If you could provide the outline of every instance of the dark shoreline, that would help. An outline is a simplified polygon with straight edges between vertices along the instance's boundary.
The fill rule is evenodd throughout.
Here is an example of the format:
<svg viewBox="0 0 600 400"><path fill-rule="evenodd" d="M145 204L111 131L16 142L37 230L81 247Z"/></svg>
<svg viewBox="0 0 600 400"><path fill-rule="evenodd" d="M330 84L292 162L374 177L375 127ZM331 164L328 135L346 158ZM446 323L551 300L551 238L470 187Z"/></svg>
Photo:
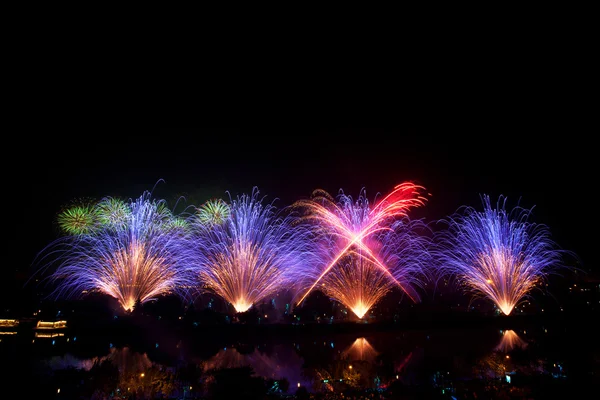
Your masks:
<svg viewBox="0 0 600 400"><path fill-rule="evenodd" d="M68 328L55 332L67 332L71 335L80 334L99 336L117 335L122 336L136 335L149 336L167 332L188 337L198 336L210 339L234 340L243 338L249 341L269 337L290 337L310 335L318 336L336 334L346 334L365 335L370 333L400 331L450 329L523 329L533 326L555 326L559 325L574 326L596 317L592 315L565 314L525 315L506 316L502 315L492 316L484 316L473 313L442 313L438 314L422 314L408 315L395 321L391 320L367 322L300 323L296 324L286 323L266 323L261 324L233 323L224 324L194 323L189 321L161 320L151 316L139 315L122 316L110 320L102 319L85 319L68 321ZM36 331L34 322L23 322L15 329L22 333Z"/></svg>

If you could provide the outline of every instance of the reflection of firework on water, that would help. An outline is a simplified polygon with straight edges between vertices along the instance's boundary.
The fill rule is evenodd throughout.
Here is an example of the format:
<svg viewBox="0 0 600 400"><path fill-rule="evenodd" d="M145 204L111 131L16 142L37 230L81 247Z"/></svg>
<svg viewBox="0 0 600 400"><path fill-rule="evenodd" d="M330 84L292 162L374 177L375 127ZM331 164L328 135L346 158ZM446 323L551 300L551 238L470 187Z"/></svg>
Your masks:
<svg viewBox="0 0 600 400"><path fill-rule="evenodd" d="M127 206L131 211L128 215L124 229L105 229L97 231L94 235L88 235L64 238L50 245L48 256L55 255L58 266L50 278L59 284L51 295L58 297L79 297L88 292L98 291L115 298L125 310L131 310L137 301L144 303L158 296L170 293L187 284L184 272L179 269L185 254L185 249L181 244L182 235L175 235L171 229L164 229L164 225L169 223L171 217L162 201L151 200L148 192Z"/></svg>
<svg viewBox="0 0 600 400"><path fill-rule="evenodd" d="M99 359L97 356L91 359L80 359L76 357L69 353L58 356L53 356L42 361L43 364L47 366L53 370L59 370L72 368L84 370L88 372Z"/></svg>
<svg viewBox="0 0 600 400"><path fill-rule="evenodd" d="M478 295L490 298L504 314L509 315L513 309L544 277L551 267L559 264L561 252L554 249L555 243L549 239L549 231L546 226L527 222L531 210L516 207L513 211L514 215L505 211L506 198L501 196L495 209L491 206L489 196L483 196L484 211L480 212L470 207L464 208L464 215L458 212L447 220L448 229L439 232L440 242L442 247L441 256L445 268L457 275L461 283Z"/></svg>
<svg viewBox="0 0 600 400"><path fill-rule="evenodd" d="M304 385L309 384L302 372L304 361L291 346L283 345L275 345L268 353L260 351L257 349L248 354L242 354L235 348L228 347L220 350L217 354L202 363L204 372L227 368L238 368L248 366L252 367L255 375L268 379L280 379L286 377L292 386L296 382L300 382Z"/></svg>
<svg viewBox="0 0 600 400"><path fill-rule="evenodd" d="M114 228L123 228L125 227L131 212L126 202L122 201L122 200L110 197L106 197L99 202L96 206L97 214L99 223L107 227Z"/></svg>
<svg viewBox="0 0 600 400"><path fill-rule="evenodd" d="M356 339L351 346L342 352L343 357L353 361L364 361L373 362L379 354L369 343L366 338L362 337Z"/></svg>
<svg viewBox="0 0 600 400"><path fill-rule="evenodd" d="M272 204L262 205L262 199L258 199L258 190L254 189L252 195L243 195L232 201L229 216L222 224L214 225L198 224L198 235L193 242L196 252L195 267L201 282L210 290L232 304L238 313L246 311L254 304L278 291L286 282L286 271L297 267L302 261L301 256L307 243L300 231L292 226L294 219L291 215L285 215L278 213Z"/></svg>
<svg viewBox="0 0 600 400"><path fill-rule="evenodd" d="M236 348L225 348L220 350L214 356L202 363L204 371L214 370L228 368L238 368L251 365L250 355L240 353Z"/></svg>
<svg viewBox="0 0 600 400"><path fill-rule="evenodd" d="M135 374L142 372L150 368L153 364L145 352L143 354L131 351L128 347L118 348L113 347L107 355L84 359L80 359L68 353L61 356L54 356L43 361L45 365L54 370L74 368L88 371L96 365L100 365L104 362L109 362L119 369L120 374L130 373Z"/></svg>
<svg viewBox="0 0 600 400"><path fill-rule="evenodd" d="M57 221L59 226L63 232L72 235L86 235L94 232L97 227L98 217L96 208L91 204L80 204L71 206L63 210L58 214Z"/></svg>
<svg viewBox="0 0 600 400"><path fill-rule="evenodd" d="M399 359L399 360L394 362L394 372L399 373L397 374L405 373L408 366L410 365L413 358L413 351L411 351L403 358Z"/></svg>
<svg viewBox="0 0 600 400"><path fill-rule="evenodd" d="M409 209L423 205L426 200L418 193L424 188L410 183L405 183L395 187L391 193L371 206L363 190L356 201L341 192L336 200L323 191L314 191L312 199L297 201L294 206L306 212L302 220L312 227L316 246L311 262L307 262L301 270L296 271L297 281L304 282L305 287L298 302L299 305L313 289L317 288L348 307L360 318L384 295L394 286L398 286L415 302L419 298L413 287L419 284L419 276L423 270L422 259L426 252L425 239L417 233L417 227L424 227L421 221L410 221L407 215Z"/></svg>
<svg viewBox="0 0 600 400"><path fill-rule="evenodd" d="M198 208L197 212L198 220L203 224L220 224L224 222L228 217L230 213L230 206L226 202L221 199L214 199L208 201Z"/></svg>
<svg viewBox="0 0 600 400"><path fill-rule="evenodd" d="M499 344L495 347L494 351L502 352L506 353L511 351L516 348L522 349L526 348L528 344L522 339L518 335L514 330L507 330L503 331L503 335L501 340Z"/></svg>
<svg viewBox="0 0 600 400"><path fill-rule="evenodd" d="M108 360L115 366L116 366L121 374L136 374L144 371L152 367L152 362L148 357L146 353L139 353L133 351L127 347L124 347L119 349L115 348L111 348L110 353L99 360L100 361Z"/></svg>
<svg viewBox="0 0 600 400"><path fill-rule="evenodd" d="M234 348L226 348L219 351L215 356L203 363L204 370L207 371L214 369L233 368L238 368L247 366L251 366L256 374L270 377L277 368L277 360L270 356L255 349L251 354L243 354Z"/></svg>

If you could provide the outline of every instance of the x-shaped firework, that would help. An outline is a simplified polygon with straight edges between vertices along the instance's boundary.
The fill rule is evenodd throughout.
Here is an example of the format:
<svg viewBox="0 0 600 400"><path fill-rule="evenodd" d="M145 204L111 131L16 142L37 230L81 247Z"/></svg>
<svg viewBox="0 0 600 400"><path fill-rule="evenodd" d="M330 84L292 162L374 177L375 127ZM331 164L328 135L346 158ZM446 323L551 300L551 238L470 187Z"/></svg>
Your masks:
<svg viewBox="0 0 600 400"><path fill-rule="evenodd" d="M387 230L391 230L390 222L402 217L406 217L409 209L423 205L426 199L418 193L424 188L409 182L396 185L392 192L383 198L371 209L365 196L361 195L355 203L350 197L342 194L338 203L326 192L318 190L313 193L313 198L309 200L300 200L295 204L300 207L305 207L308 211L307 219L311 220L317 224L321 233L335 236L345 243L298 302L298 306L302 302L328 272L355 246L359 251L361 256L373 263L395 282L414 302L415 300L378 257L367 241L377 233Z"/></svg>

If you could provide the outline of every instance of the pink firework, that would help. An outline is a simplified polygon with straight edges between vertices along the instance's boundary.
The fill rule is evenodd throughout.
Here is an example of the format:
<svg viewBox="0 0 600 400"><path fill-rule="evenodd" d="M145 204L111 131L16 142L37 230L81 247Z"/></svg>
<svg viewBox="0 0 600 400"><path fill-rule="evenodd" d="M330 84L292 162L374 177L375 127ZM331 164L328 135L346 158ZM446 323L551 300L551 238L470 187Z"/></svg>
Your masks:
<svg viewBox="0 0 600 400"><path fill-rule="evenodd" d="M425 204L426 199L419 193L425 188L411 183L404 183L396 186L392 192L371 206L363 190L356 201L342 193L335 199L325 192L320 190L314 191L312 199L296 201L295 206L306 211L303 221L312 224L315 237L316 248L312 262L307 262L307 267L297 271L299 278L310 279L302 291L298 305L317 287L331 297L346 305L360 318L386 293L394 286L399 286L414 302L419 298L412 287L421 268L419 257L420 251L425 249L414 228L417 223L408 219L408 210Z"/></svg>

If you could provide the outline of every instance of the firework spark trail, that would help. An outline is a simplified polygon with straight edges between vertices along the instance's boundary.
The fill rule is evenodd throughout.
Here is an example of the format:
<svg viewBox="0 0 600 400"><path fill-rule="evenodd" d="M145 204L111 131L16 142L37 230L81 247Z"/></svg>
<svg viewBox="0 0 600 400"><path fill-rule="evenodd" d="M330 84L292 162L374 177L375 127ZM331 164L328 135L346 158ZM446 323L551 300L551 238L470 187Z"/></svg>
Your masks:
<svg viewBox="0 0 600 400"><path fill-rule="evenodd" d="M258 191L255 187L251 195L245 194L230 202L229 214L222 224L201 224L197 226L199 234L193 239L192 245L196 250L196 258L192 265L201 281L207 288L233 305L237 312L247 311L252 305L273 294L285 286L288 276L287 271L298 267L308 246L307 235L303 234L301 228L292 226L295 218L292 214L285 214L277 210L272 203L263 205L263 199L258 198Z"/></svg>
<svg viewBox="0 0 600 400"><path fill-rule="evenodd" d="M186 255L182 231L170 227L169 223L173 217L163 202L151 200L147 192L138 199L129 203L125 226L121 229L112 229L108 227L91 235L62 238L48 246L49 253L47 257L56 256L57 268L50 276L50 280L58 284L50 296L57 297L81 297L83 293L97 291L115 298L125 310L131 310L138 299L142 304L158 296L173 292L183 294L180 288L188 285L187 276L181 266Z"/></svg>
<svg viewBox="0 0 600 400"><path fill-rule="evenodd" d="M419 243L418 235L413 234L416 223L410 223L407 215L408 209L424 205L425 199L419 194L422 187L408 182L396 186L392 192L378 202L371 208L363 191L355 203L350 196L341 193L336 201L324 191L315 191L312 199L299 201L293 206L306 210L308 214L302 219L313 226L317 249L311 263L299 272L304 275L313 277L312 282L298 301L298 306L322 280L321 288L331 296L351 308L360 318L380 298L389 290L387 279L399 286L415 302L417 298L415 291L409 286L416 281L414 272L420 271L420 264L411 259L394 256L395 251L408 255L406 250L398 247L399 243L404 244ZM348 263L343 261L349 255L353 255ZM354 289L358 293L349 293L350 288ZM401 234L395 231L401 227ZM419 252L415 251L413 255L419 256ZM396 223L403 219L404 224ZM422 245L419 250L426 249Z"/></svg>
<svg viewBox="0 0 600 400"><path fill-rule="evenodd" d="M500 196L496 208L491 207L489 195L482 196L484 210L480 212L471 207L464 207L442 223L447 223L448 228L438 233L438 243L442 246L439 255L445 269L451 273L457 275L462 284L477 295L489 298L504 314L509 315L514 308L554 267L559 265L563 252L557 249L556 244L551 240L548 228L544 225L527 222L531 211L517 206L510 213L505 210L506 198Z"/></svg>

